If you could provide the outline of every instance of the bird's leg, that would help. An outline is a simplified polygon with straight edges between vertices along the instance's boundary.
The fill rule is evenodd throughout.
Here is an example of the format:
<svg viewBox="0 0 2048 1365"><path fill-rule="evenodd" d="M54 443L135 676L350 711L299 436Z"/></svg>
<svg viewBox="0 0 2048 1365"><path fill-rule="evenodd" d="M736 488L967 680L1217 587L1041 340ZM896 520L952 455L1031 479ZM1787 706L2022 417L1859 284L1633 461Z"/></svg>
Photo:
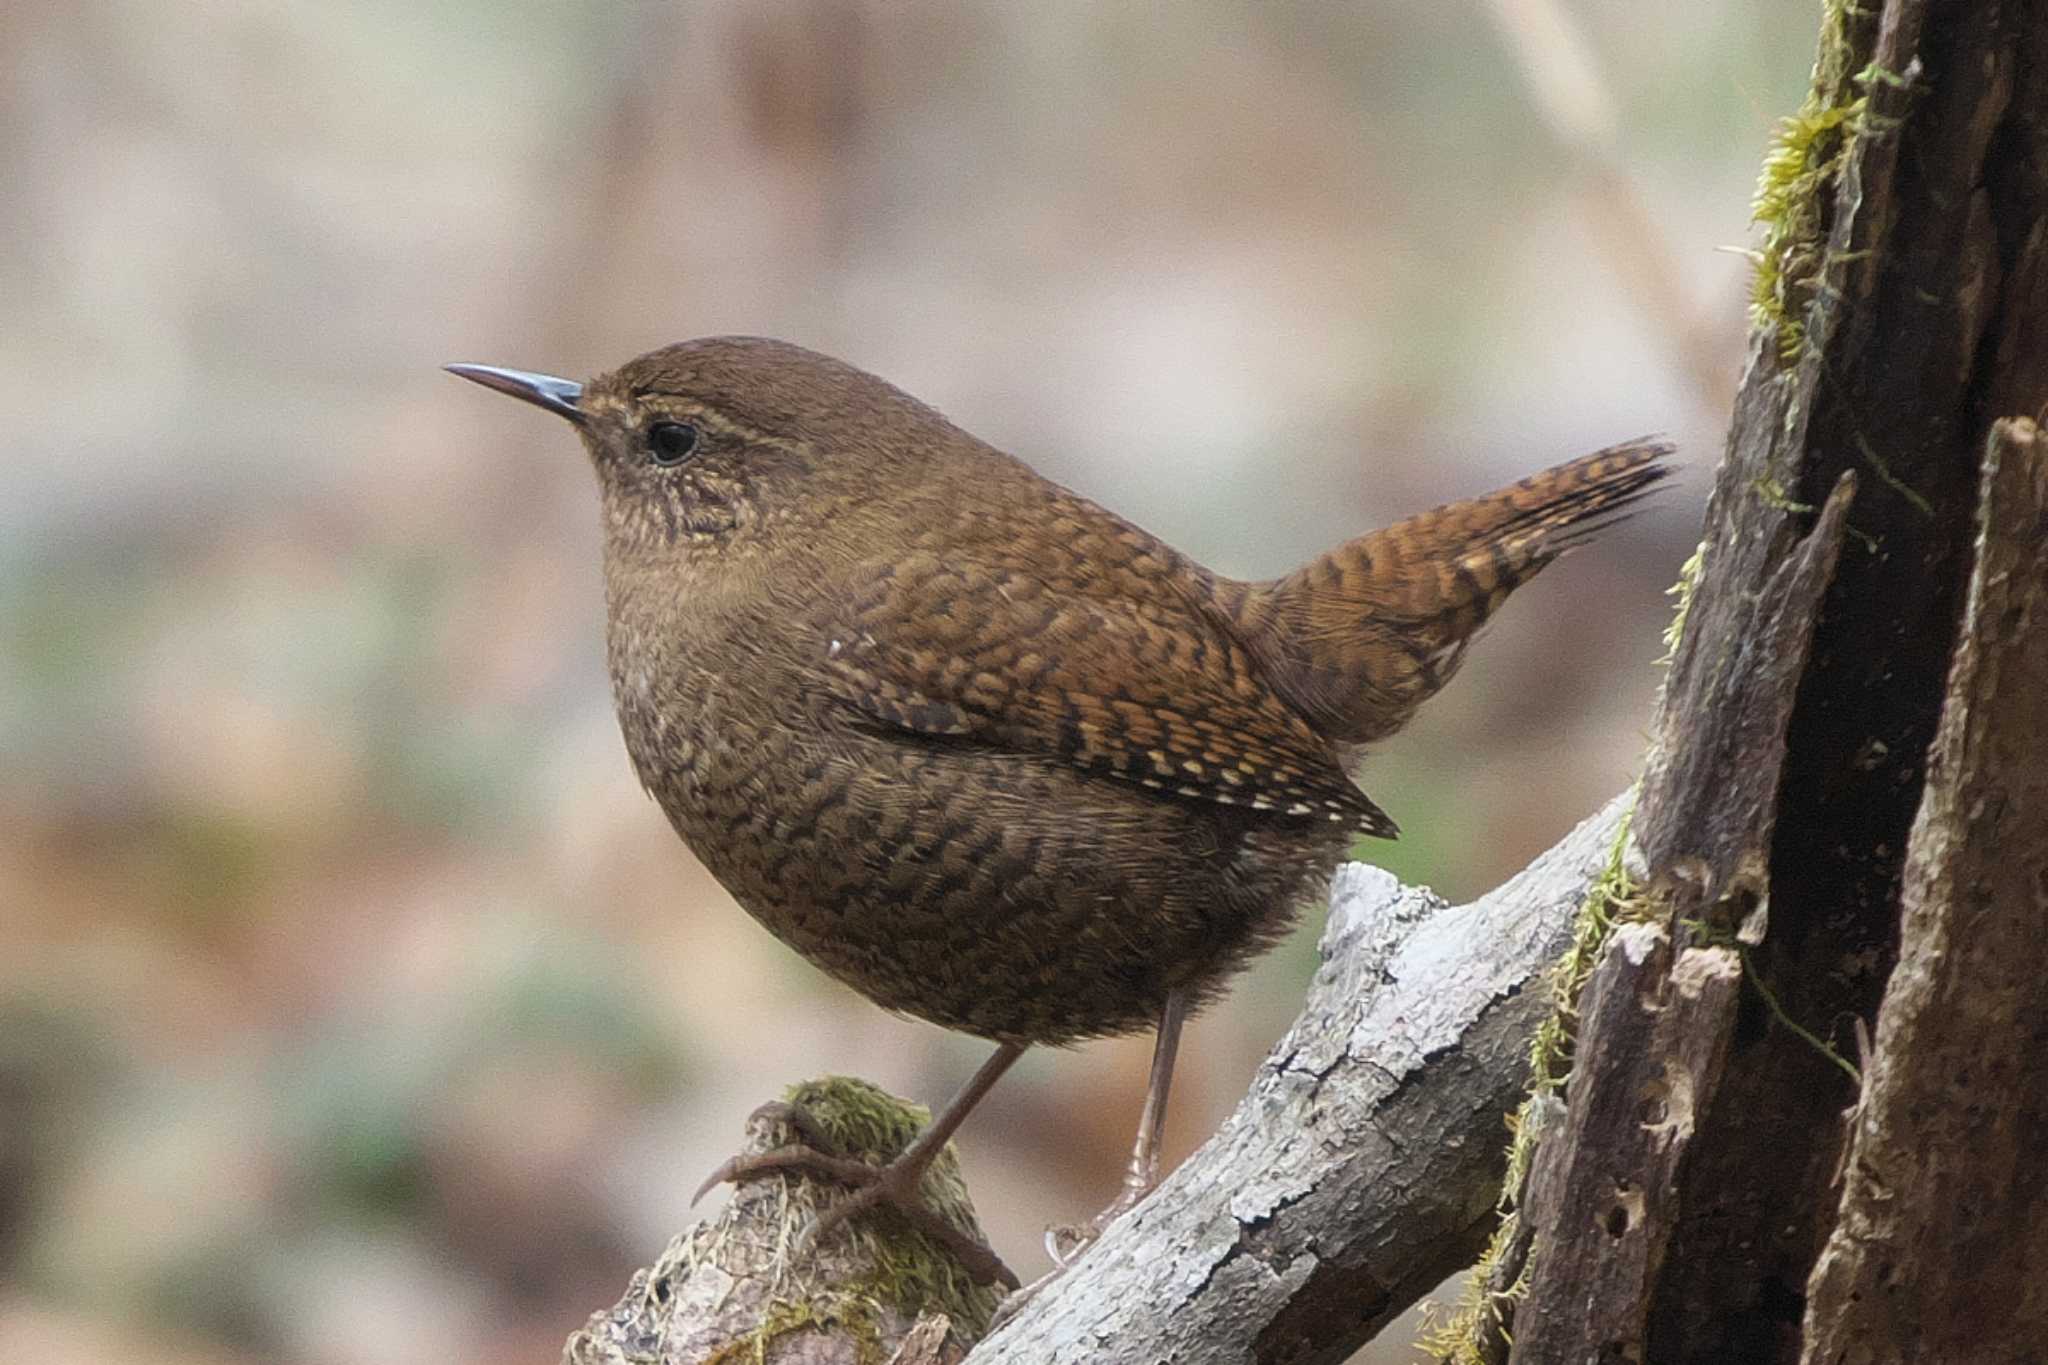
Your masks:
<svg viewBox="0 0 2048 1365"><path fill-rule="evenodd" d="M990 1056L933 1121L897 1156L880 1167L839 1153L814 1119L793 1105L782 1114L806 1141L762 1153L736 1156L725 1162L700 1186L692 1202L718 1183L738 1183L779 1172L802 1174L854 1187L851 1195L820 1213L805 1235L814 1240L854 1214L886 1204L958 1259L977 1281L1017 1287L1018 1279L987 1244L960 1228L933 1208L922 1192L923 1176L967 1116L1025 1050L1025 1043L1004 1043Z"/></svg>
<svg viewBox="0 0 2048 1365"><path fill-rule="evenodd" d="M1161 1141L1180 1035L1187 1011L1188 998L1184 989L1170 991L1161 1013L1149 1075L1147 1095L1141 1112L1140 1125L1121 1195L1096 1218L1098 1231L1135 1205L1158 1183Z"/></svg>
<svg viewBox="0 0 2048 1365"><path fill-rule="evenodd" d="M1046 1230L1046 1247L1055 1269L1005 1298L991 1321L991 1329L1007 1321L1059 1276L1118 1218L1145 1197L1157 1183L1159 1175L1160 1144L1179 1039L1189 1002L1185 990L1172 990L1161 1008L1146 1096L1131 1157L1119 1196L1086 1224L1057 1226Z"/></svg>
<svg viewBox="0 0 2048 1365"><path fill-rule="evenodd" d="M1056 1264L1063 1268L1106 1230L1109 1225L1140 1202L1158 1182L1162 1134L1179 1040L1189 1000L1183 989L1170 991L1161 1009L1145 1099L1133 1150L1119 1196L1086 1224L1050 1229L1046 1245Z"/></svg>

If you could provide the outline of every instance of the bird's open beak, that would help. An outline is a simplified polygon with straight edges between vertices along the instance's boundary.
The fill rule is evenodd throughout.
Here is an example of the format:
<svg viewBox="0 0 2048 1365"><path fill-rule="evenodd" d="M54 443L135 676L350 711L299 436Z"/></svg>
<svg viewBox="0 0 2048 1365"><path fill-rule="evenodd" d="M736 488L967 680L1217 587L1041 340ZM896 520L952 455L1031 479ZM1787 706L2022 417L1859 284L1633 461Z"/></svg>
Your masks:
<svg viewBox="0 0 2048 1365"><path fill-rule="evenodd" d="M540 407L581 425L586 417L578 405L583 386L577 382L547 375L491 366L471 364L449 364L444 367L448 372Z"/></svg>

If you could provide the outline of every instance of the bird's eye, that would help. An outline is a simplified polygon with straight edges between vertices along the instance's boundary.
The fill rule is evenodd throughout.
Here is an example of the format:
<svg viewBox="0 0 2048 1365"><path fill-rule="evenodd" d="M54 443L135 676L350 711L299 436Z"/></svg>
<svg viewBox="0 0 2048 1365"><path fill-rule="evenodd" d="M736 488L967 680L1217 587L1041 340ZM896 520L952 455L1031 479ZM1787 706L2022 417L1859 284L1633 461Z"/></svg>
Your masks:
<svg viewBox="0 0 2048 1365"><path fill-rule="evenodd" d="M699 431L693 424L678 422L660 422L650 428L648 438L652 461L658 465L669 466L680 464L694 452L699 442Z"/></svg>

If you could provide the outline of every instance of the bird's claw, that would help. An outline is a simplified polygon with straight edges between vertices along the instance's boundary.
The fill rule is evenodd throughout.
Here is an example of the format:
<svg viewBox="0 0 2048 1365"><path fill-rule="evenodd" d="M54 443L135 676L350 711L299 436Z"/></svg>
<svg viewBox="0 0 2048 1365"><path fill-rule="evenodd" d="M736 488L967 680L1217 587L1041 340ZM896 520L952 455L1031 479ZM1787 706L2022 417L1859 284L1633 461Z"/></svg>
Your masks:
<svg viewBox="0 0 2048 1365"><path fill-rule="evenodd" d="M739 1184L771 1174L801 1175L849 1187L851 1193L822 1210L801 1233L797 1250L808 1251L829 1232L858 1213L879 1207L891 1208L960 1263L977 1283L999 1283L1015 1290L1020 1281L990 1246L937 1213L922 1195L923 1169L910 1169L900 1158L880 1167L842 1154L809 1114L797 1106L776 1102L757 1108L753 1117L785 1121L802 1141L758 1153L735 1155L714 1169L691 1198L693 1205L715 1186L726 1183Z"/></svg>
<svg viewBox="0 0 2048 1365"><path fill-rule="evenodd" d="M852 1162L863 1173L848 1180L835 1170L822 1173L829 1179L855 1186L850 1194L819 1212L803 1233L803 1245L813 1246L825 1235L860 1212L886 1206L959 1262L977 1284L999 1283L1014 1291L1020 1284L1017 1276L987 1243L960 1228L931 1207L922 1194L922 1171L909 1170L900 1160L878 1168Z"/></svg>
<svg viewBox="0 0 2048 1365"><path fill-rule="evenodd" d="M1115 1221L1136 1206L1152 1190L1151 1182L1127 1182L1118 1198L1085 1223L1052 1225L1045 1230L1044 1245L1057 1273L1066 1269L1100 1238Z"/></svg>
<svg viewBox="0 0 2048 1365"><path fill-rule="evenodd" d="M846 1163L836 1169L858 1166L868 1170L864 1163L848 1162L836 1142L809 1111L798 1105L779 1100L763 1103L750 1114L748 1123L765 1122L780 1123L794 1132L797 1141L763 1153L734 1155L714 1169L697 1188L689 1201L692 1208L714 1187L728 1183L738 1184L781 1169L828 1176L828 1172L809 1161L808 1156L821 1157L832 1163Z"/></svg>
<svg viewBox="0 0 2048 1365"><path fill-rule="evenodd" d="M1048 1286L1067 1272L1083 1253L1098 1240L1113 1222L1138 1204L1153 1187L1141 1181L1129 1181L1117 1199L1086 1223L1051 1225L1045 1231L1044 1244L1054 1269L1027 1286L1013 1290L997 1307L989 1323L991 1332L1011 1319Z"/></svg>
<svg viewBox="0 0 2048 1365"><path fill-rule="evenodd" d="M882 1170L856 1159L828 1154L803 1145L790 1145L759 1153L736 1155L718 1166L698 1188L691 1201L693 1205L715 1186L726 1183L739 1184L777 1173L805 1175L859 1188L875 1181Z"/></svg>
<svg viewBox="0 0 2048 1365"><path fill-rule="evenodd" d="M1099 1236L1099 1230L1088 1224L1060 1224L1047 1227L1044 1234L1045 1249L1057 1272L1066 1270Z"/></svg>

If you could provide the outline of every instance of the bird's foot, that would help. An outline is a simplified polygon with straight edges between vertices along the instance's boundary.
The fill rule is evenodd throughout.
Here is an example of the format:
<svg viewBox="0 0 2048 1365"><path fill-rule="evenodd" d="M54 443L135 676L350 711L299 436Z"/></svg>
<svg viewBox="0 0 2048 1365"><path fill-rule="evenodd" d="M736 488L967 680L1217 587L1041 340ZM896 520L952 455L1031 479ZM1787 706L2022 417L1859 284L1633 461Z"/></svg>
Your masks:
<svg viewBox="0 0 2048 1365"><path fill-rule="evenodd" d="M1056 1268L1055 1273L1065 1270L1119 1218L1136 1206L1154 1187L1155 1181L1127 1180L1118 1197L1087 1222L1069 1225L1055 1225L1047 1229L1045 1236L1046 1249Z"/></svg>
<svg viewBox="0 0 2048 1365"><path fill-rule="evenodd" d="M1055 1268L1030 1284L1013 1290L997 1308L991 1320L990 1331L1005 1323L1047 1287L1067 1272L1084 1251L1098 1240L1111 1224L1141 1201L1151 1190L1153 1184L1127 1180L1119 1196L1090 1220L1077 1224L1051 1226L1045 1232L1045 1246Z"/></svg>
<svg viewBox="0 0 2048 1365"><path fill-rule="evenodd" d="M978 1284L999 1283L1016 1290L1019 1280L987 1243L960 1228L932 1205L923 1192L923 1179L932 1157L915 1148L881 1166L843 1154L816 1119L801 1107L777 1101L760 1107L753 1117L783 1122L797 1134L800 1141L764 1152L733 1156L714 1170L693 1195L693 1204L712 1188L723 1183L739 1184L774 1174L806 1176L849 1187L851 1193L817 1215L803 1233L800 1249L816 1244L826 1233L857 1214L886 1206L958 1261Z"/></svg>

